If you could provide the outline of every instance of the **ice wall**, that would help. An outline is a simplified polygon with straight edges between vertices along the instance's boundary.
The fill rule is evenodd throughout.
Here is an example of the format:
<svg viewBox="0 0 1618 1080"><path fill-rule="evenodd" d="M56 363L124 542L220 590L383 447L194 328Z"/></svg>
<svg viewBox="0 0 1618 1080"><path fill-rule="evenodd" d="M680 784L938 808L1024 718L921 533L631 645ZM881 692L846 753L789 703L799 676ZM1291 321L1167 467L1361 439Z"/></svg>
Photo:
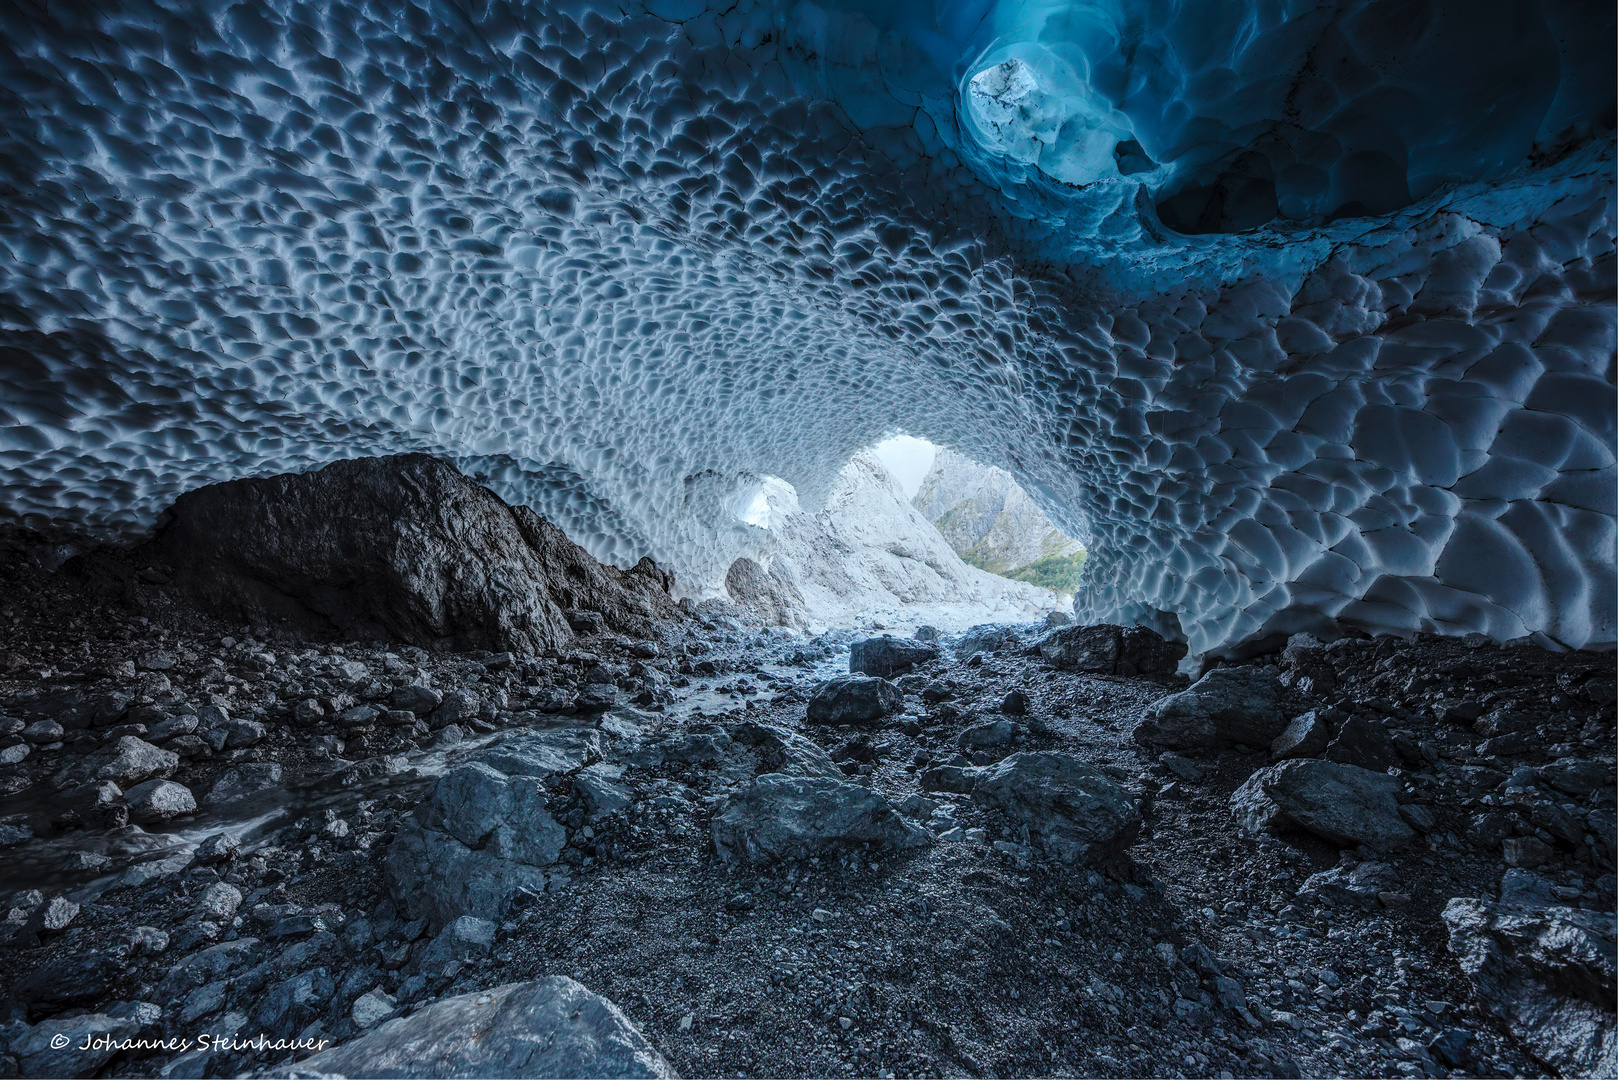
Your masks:
<svg viewBox="0 0 1618 1080"><path fill-rule="evenodd" d="M1371 629L1545 633L1576 645L1615 637L1611 5L1147 2L1143 4L767 2L276 3L140 4L0 11L0 480L6 513L71 518L104 530L140 529L177 492L213 479L411 448L443 453L559 522L597 555L625 563L650 553L699 593L759 543L734 506L757 474L785 477L814 511L853 451L901 428L1008 469L1091 554L1081 608L1091 616L1178 626L1197 650L1342 620Z"/></svg>

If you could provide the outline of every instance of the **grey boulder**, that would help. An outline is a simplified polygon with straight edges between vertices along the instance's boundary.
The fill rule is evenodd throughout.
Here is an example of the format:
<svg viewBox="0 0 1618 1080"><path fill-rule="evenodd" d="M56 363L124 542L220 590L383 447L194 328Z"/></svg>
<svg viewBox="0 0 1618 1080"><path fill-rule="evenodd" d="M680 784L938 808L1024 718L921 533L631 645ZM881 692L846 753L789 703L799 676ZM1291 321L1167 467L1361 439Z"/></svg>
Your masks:
<svg viewBox="0 0 1618 1080"><path fill-rule="evenodd" d="M918 665L934 659L939 655L936 646L884 636L855 642L851 646L849 669L851 673L861 673L880 678L888 678L908 671Z"/></svg>
<svg viewBox="0 0 1618 1080"><path fill-rule="evenodd" d="M1451 898L1442 915L1449 928L1449 948L1472 985L1478 1003L1502 1019L1536 1058L1563 1076L1618 1076L1618 1042L1612 1006L1615 992L1615 940L1611 914L1538 903L1495 903L1475 898Z"/></svg>
<svg viewBox="0 0 1618 1080"><path fill-rule="evenodd" d="M142 1025L137 1017L115 1017L99 1013L47 1020L33 1026L16 1025L17 1031L0 1028L7 1050L16 1058L19 1075L34 1077L91 1077L120 1050L120 1044L138 1035Z"/></svg>
<svg viewBox="0 0 1618 1080"><path fill-rule="evenodd" d="M881 678L850 676L830 680L818 686L807 704L807 718L810 722L831 725L873 723L899 710L903 702L903 695L896 685Z"/></svg>
<svg viewBox="0 0 1618 1080"><path fill-rule="evenodd" d="M567 839L564 828L548 813L544 783L534 777L511 776L475 760L439 777L423 802L403 821L386 859L385 870L392 897L413 917L425 917L438 927L465 915L492 920L501 920L521 893L543 893Z"/></svg>
<svg viewBox="0 0 1618 1080"><path fill-rule="evenodd" d="M710 824L715 850L726 863L764 865L856 850L877 851L911 848L928 842L926 834L905 822L882 795L863 787L827 778L764 774L734 795Z"/></svg>
<svg viewBox="0 0 1618 1080"><path fill-rule="evenodd" d="M1234 743L1267 748L1286 728L1280 700L1281 688L1274 675L1264 668L1230 667L1216 668L1186 690L1165 696L1153 704L1134 732L1136 742L1178 750L1219 749Z"/></svg>
<svg viewBox="0 0 1618 1080"><path fill-rule="evenodd" d="M1251 835L1292 827L1302 828L1340 846L1366 845L1382 852L1408 844L1417 835L1399 813L1400 784L1393 777L1348 765L1315 759L1293 759L1258 770L1231 797L1231 808L1239 824Z"/></svg>
<svg viewBox="0 0 1618 1080"><path fill-rule="evenodd" d="M169 780L151 780L129 789L125 794L130 819L141 824L161 823L197 811L197 805L194 795L188 787Z"/></svg>
<svg viewBox="0 0 1618 1080"><path fill-rule="evenodd" d="M1087 863L1122 849L1136 840L1141 824L1140 811L1128 793L1103 774L1072 755L1055 752L1017 753L994 765L978 770L973 795L974 800L1005 815L1010 821L1027 827L1030 841L1064 863Z"/></svg>
<svg viewBox="0 0 1618 1080"><path fill-rule="evenodd" d="M1330 732L1321 710L1311 710L1294 718L1270 744L1271 754L1278 758L1318 757L1326 748L1330 739Z"/></svg>
<svg viewBox="0 0 1618 1080"><path fill-rule="evenodd" d="M1090 673L1125 676L1174 673L1180 660L1188 653L1185 643L1170 642L1154 631L1144 627L1126 627L1110 624L1061 627L1047 636L1039 643L1039 652L1048 664L1063 669Z"/></svg>
<svg viewBox="0 0 1618 1080"><path fill-rule="evenodd" d="M157 747L133 735L124 735L119 738L95 770L95 778L111 781L127 789L131 786L156 777L168 777L177 769L179 758L174 752Z"/></svg>
<svg viewBox="0 0 1618 1080"><path fill-rule="evenodd" d="M422 1078L494 1076L516 1078L663 1078L675 1076L669 1064L613 1003L566 977L553 976L546 979L506 985L437 1002L406 1017L393 1019L358 1039L307 1058L281 1075Z"/></svg>
<svg viewBox="0 0 1618 1080"><path fill-rule="evenodd" d="M279 786L283 775L282 766L277 763L251 763L227 770L218 777L204 799L204 803L211 807L221 806Z"/></svg>

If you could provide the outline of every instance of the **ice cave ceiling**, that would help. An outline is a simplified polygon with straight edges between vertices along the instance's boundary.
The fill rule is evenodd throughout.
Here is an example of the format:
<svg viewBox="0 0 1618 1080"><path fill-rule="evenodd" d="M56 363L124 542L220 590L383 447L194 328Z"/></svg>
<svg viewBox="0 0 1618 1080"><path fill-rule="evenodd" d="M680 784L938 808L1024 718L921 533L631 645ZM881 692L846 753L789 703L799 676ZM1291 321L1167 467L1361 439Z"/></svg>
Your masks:
<svg viewBox="0 0 1618 1080"><path fill-rule="evenodd" d="M649 553L699 590L760 541L734 510L758 474L786 478L812 507L853 451L901 429L1008 468L1092 554L1080 608L1091 617L1179 628L1197 651L1340 620L1371 630L1546 634L1575 646L1614 639L1613 5L1601 2L882 0L549 0L265 3L13 3L0 12L0 462L6 514L138 531L179 491L213 480L404 449L441 453L555 520L599 556L625 562Z"/></svg>

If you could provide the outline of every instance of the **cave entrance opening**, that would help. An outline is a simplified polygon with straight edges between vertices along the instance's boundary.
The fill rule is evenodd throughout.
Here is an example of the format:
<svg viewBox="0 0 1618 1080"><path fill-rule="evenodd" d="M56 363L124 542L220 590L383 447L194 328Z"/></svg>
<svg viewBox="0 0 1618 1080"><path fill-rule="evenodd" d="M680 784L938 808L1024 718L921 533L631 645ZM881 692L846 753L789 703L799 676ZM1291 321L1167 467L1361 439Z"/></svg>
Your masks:
<svg viewBox="0 0 1618 1080"><path fill-rule="evenodd" d="M966 564L999 576L1049 589L1068 603L1078 588L1087 554L1084 543L1058 529L1017 481L1005 470L981 464L961 454L911 436L896 436L876 445L871 452L885 466L912 505L928 520Z"/></svg>

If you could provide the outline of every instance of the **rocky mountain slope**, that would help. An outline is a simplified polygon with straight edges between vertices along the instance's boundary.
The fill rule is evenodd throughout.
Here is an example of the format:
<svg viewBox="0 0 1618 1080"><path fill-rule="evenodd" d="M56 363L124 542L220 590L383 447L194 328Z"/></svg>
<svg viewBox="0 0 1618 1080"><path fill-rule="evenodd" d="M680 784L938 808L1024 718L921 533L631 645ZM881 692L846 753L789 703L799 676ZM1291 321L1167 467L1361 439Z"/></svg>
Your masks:
<svg viewBox="0 0 1618 1080"><path fill-rule="evenodd" d="M904 496L898 485L874 456L862 452L843 469L837 486L818 514L797 512L795 500L779 489L767 488L771 537L763 563L743 558L731 567L726 584L731 599L767 625L783 625L818 633L832 627L877 623L891 629L929 624L956 630L983 620L1024 621L1039 619L1059 606L1050 592L986 572L964 562L948 542Z"/></svg>
<svg viewBox="0 0 1618 1080"><path fill-rule="evenodd" d="M1042 511L1005 470L978 464L941 446L912 503L932 523L961 557L972 565L1017 580L1034 580L1027 575L1031 566L1045 560L1049 566L1078 555L1082 561L1083 545L1057 530Z"/></svg>

